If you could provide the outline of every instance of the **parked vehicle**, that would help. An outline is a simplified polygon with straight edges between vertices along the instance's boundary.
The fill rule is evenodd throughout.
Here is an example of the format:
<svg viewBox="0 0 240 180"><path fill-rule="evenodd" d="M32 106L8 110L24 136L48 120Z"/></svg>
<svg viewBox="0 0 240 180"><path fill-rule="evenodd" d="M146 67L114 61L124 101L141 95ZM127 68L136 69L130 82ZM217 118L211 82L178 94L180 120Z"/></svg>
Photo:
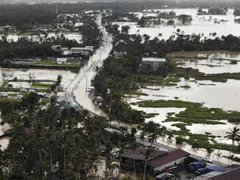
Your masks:
<svg viewBox="0 0 240 180"><path fill-rule="evenodd" d="M205 174L210 172L219 170L223 170L223 168L219 166L215 165L214 166L210 166L203 168L199 169L196 171L195 172L196 175L200 175Z"/></svg>
<svg viewBox="0 0 240 180"><path fill-rule="evenodd" d="M160 174L155 177L159 180L164 180L173 178L175 176L173 174L166 172L164 172Z"/></svg>
<svg viewBox="0 0 240 180"><path fill-rule="evenodd" d="M193 172L201 168L204 168L205 166L206 165L202 162L195 161L197 162L193 162L189 164L190 170Z"/></svg>
<svg viewBox="0 0 240 180"><path fill-rule="evenodd" d="M208 158L203 158L203 160L202 161L210 163L213 163L211 162L213 161Z"/></svg>

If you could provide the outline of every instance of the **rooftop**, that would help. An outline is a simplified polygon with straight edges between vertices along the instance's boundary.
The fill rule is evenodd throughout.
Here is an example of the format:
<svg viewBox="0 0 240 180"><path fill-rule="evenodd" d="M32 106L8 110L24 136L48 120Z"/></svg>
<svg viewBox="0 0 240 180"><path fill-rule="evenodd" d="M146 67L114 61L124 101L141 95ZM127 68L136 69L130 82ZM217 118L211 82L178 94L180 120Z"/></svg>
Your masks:
<svg viewBox="0 0 240 180"><path fill-rule="evenodd" d="M147 57L143 57L142 60L142 62L166 62L166 59L165 58L161 58Z"/></svg>
<svg viewBox="0 0 240 180"><path fill-rule="evenodd" d="M138 148L138 149L126 152L121 155L121 157L129 158L139 160L146 160L146 151L150 148ZM166 154L168 153L165 151L161 151L153 150L150 154L149 158L154 158L165 155Z"/></svg>
<svg viewBox="0 0 240 180"><path fill-rule="evenodd" d="M169 151L167 154L166 153L163 157L152 160L148 162L148 166L149 165L153 167L158 167L168 163L187 156L190 154L180 149L176 149L178 150Z"/></svg>

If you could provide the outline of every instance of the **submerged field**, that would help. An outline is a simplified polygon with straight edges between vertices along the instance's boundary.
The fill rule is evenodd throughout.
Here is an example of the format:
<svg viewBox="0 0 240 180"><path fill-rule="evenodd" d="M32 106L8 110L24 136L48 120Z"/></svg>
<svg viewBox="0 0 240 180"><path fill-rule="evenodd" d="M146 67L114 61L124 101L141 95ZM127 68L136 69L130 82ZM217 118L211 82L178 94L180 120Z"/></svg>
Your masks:
<svg viewBox="0 0 240 180"><path fill-rule="evenodd" d="M236 60L240 59L238 54L231 56L225 52L219 53L214 52L202 53L196 53L191 53L191 56L187 54L185 55L174 54L168 55L169 60L173 61L175 70L179 67L185 75L178 74L174 72L167 78L163 81L162 85L147 85L139 90L139 95L126 99L134 109L140 110L148 114L156 114L146 119L149 121L153 121L167 127L168 130L172 131L175 135L179 135L184 138L184 142L192 145L195 140L200 147L211 147L217 150L220 145L217 143L221 143L221 149L230 150L231 140L224 138L227 132L235 126L240 127L240 125L235 123L240 122L240 109L239 105L240 97L240 80L231 77L233 73L238 73L239 63L230 64L232 59ZM221 82L209 79L207 78L213 75L217 77L228 72L228 78ZM202 80L195 79L194 74L184 71L189 68L194 72L195 69L206 79ZM226 159L222 158L222 162L228 163ZM218 157L213 155L212 155L216 161ZM203 140L198 138L202 136ZM198 136L193 137L194 134Z"/></svg>

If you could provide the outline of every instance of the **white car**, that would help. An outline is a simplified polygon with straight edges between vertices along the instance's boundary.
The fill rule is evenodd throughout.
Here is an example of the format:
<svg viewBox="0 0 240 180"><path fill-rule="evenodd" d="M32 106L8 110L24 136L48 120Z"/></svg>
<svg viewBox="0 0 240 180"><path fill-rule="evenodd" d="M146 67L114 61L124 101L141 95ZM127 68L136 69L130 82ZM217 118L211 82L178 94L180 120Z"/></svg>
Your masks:
<svg viewBox="0 0 240 180"><path fill-rule="evenodd" d="M202 161L210 163L213 163L211 162L213 161L208 158L203 158L203 160Z"/></svg>

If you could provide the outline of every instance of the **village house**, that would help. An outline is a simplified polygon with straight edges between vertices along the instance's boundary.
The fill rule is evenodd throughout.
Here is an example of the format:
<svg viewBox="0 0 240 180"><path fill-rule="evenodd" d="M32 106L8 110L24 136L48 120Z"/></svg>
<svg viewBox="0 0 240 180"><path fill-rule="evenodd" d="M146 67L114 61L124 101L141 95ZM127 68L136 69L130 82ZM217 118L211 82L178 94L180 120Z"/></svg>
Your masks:
<svg viewBox="0 0 240 180"><path fill-rule="evenodd" d="M129 171L134 171L133 164L135 163L136 172L141 173L144 171L144 166L147 161L147 172L153 174L155 174L155 172L161 172L166 170L166 168L170 167L175 166L184 162L184 161L189 155L190 154L180 149L169 151L150 150L150 153L146 159L148 150L149 152L149 148L138 148L138 149L126 152L122 154L121 155L121 167L126 170Z"/></svg>
<svg viewBox="0 0 240 180"><path fill-rule="evenodd" d="M92 54L94 50L94 46L77 47L67 48L69 47L62 47L59 45L55 45L53 46L52 47L53 51L58 52L60 52L62 57L78 57L87 58L92 55Z"/></svg>
<svg viewBox="0 0 240 180"><path fill-rule="evenodd" d="M165 58L161 58L147 57L143 57L142 59L142 63L141 68L143 73L157 73L159 72L163 74L164 70L164 68L166 60Z"/></svg>

